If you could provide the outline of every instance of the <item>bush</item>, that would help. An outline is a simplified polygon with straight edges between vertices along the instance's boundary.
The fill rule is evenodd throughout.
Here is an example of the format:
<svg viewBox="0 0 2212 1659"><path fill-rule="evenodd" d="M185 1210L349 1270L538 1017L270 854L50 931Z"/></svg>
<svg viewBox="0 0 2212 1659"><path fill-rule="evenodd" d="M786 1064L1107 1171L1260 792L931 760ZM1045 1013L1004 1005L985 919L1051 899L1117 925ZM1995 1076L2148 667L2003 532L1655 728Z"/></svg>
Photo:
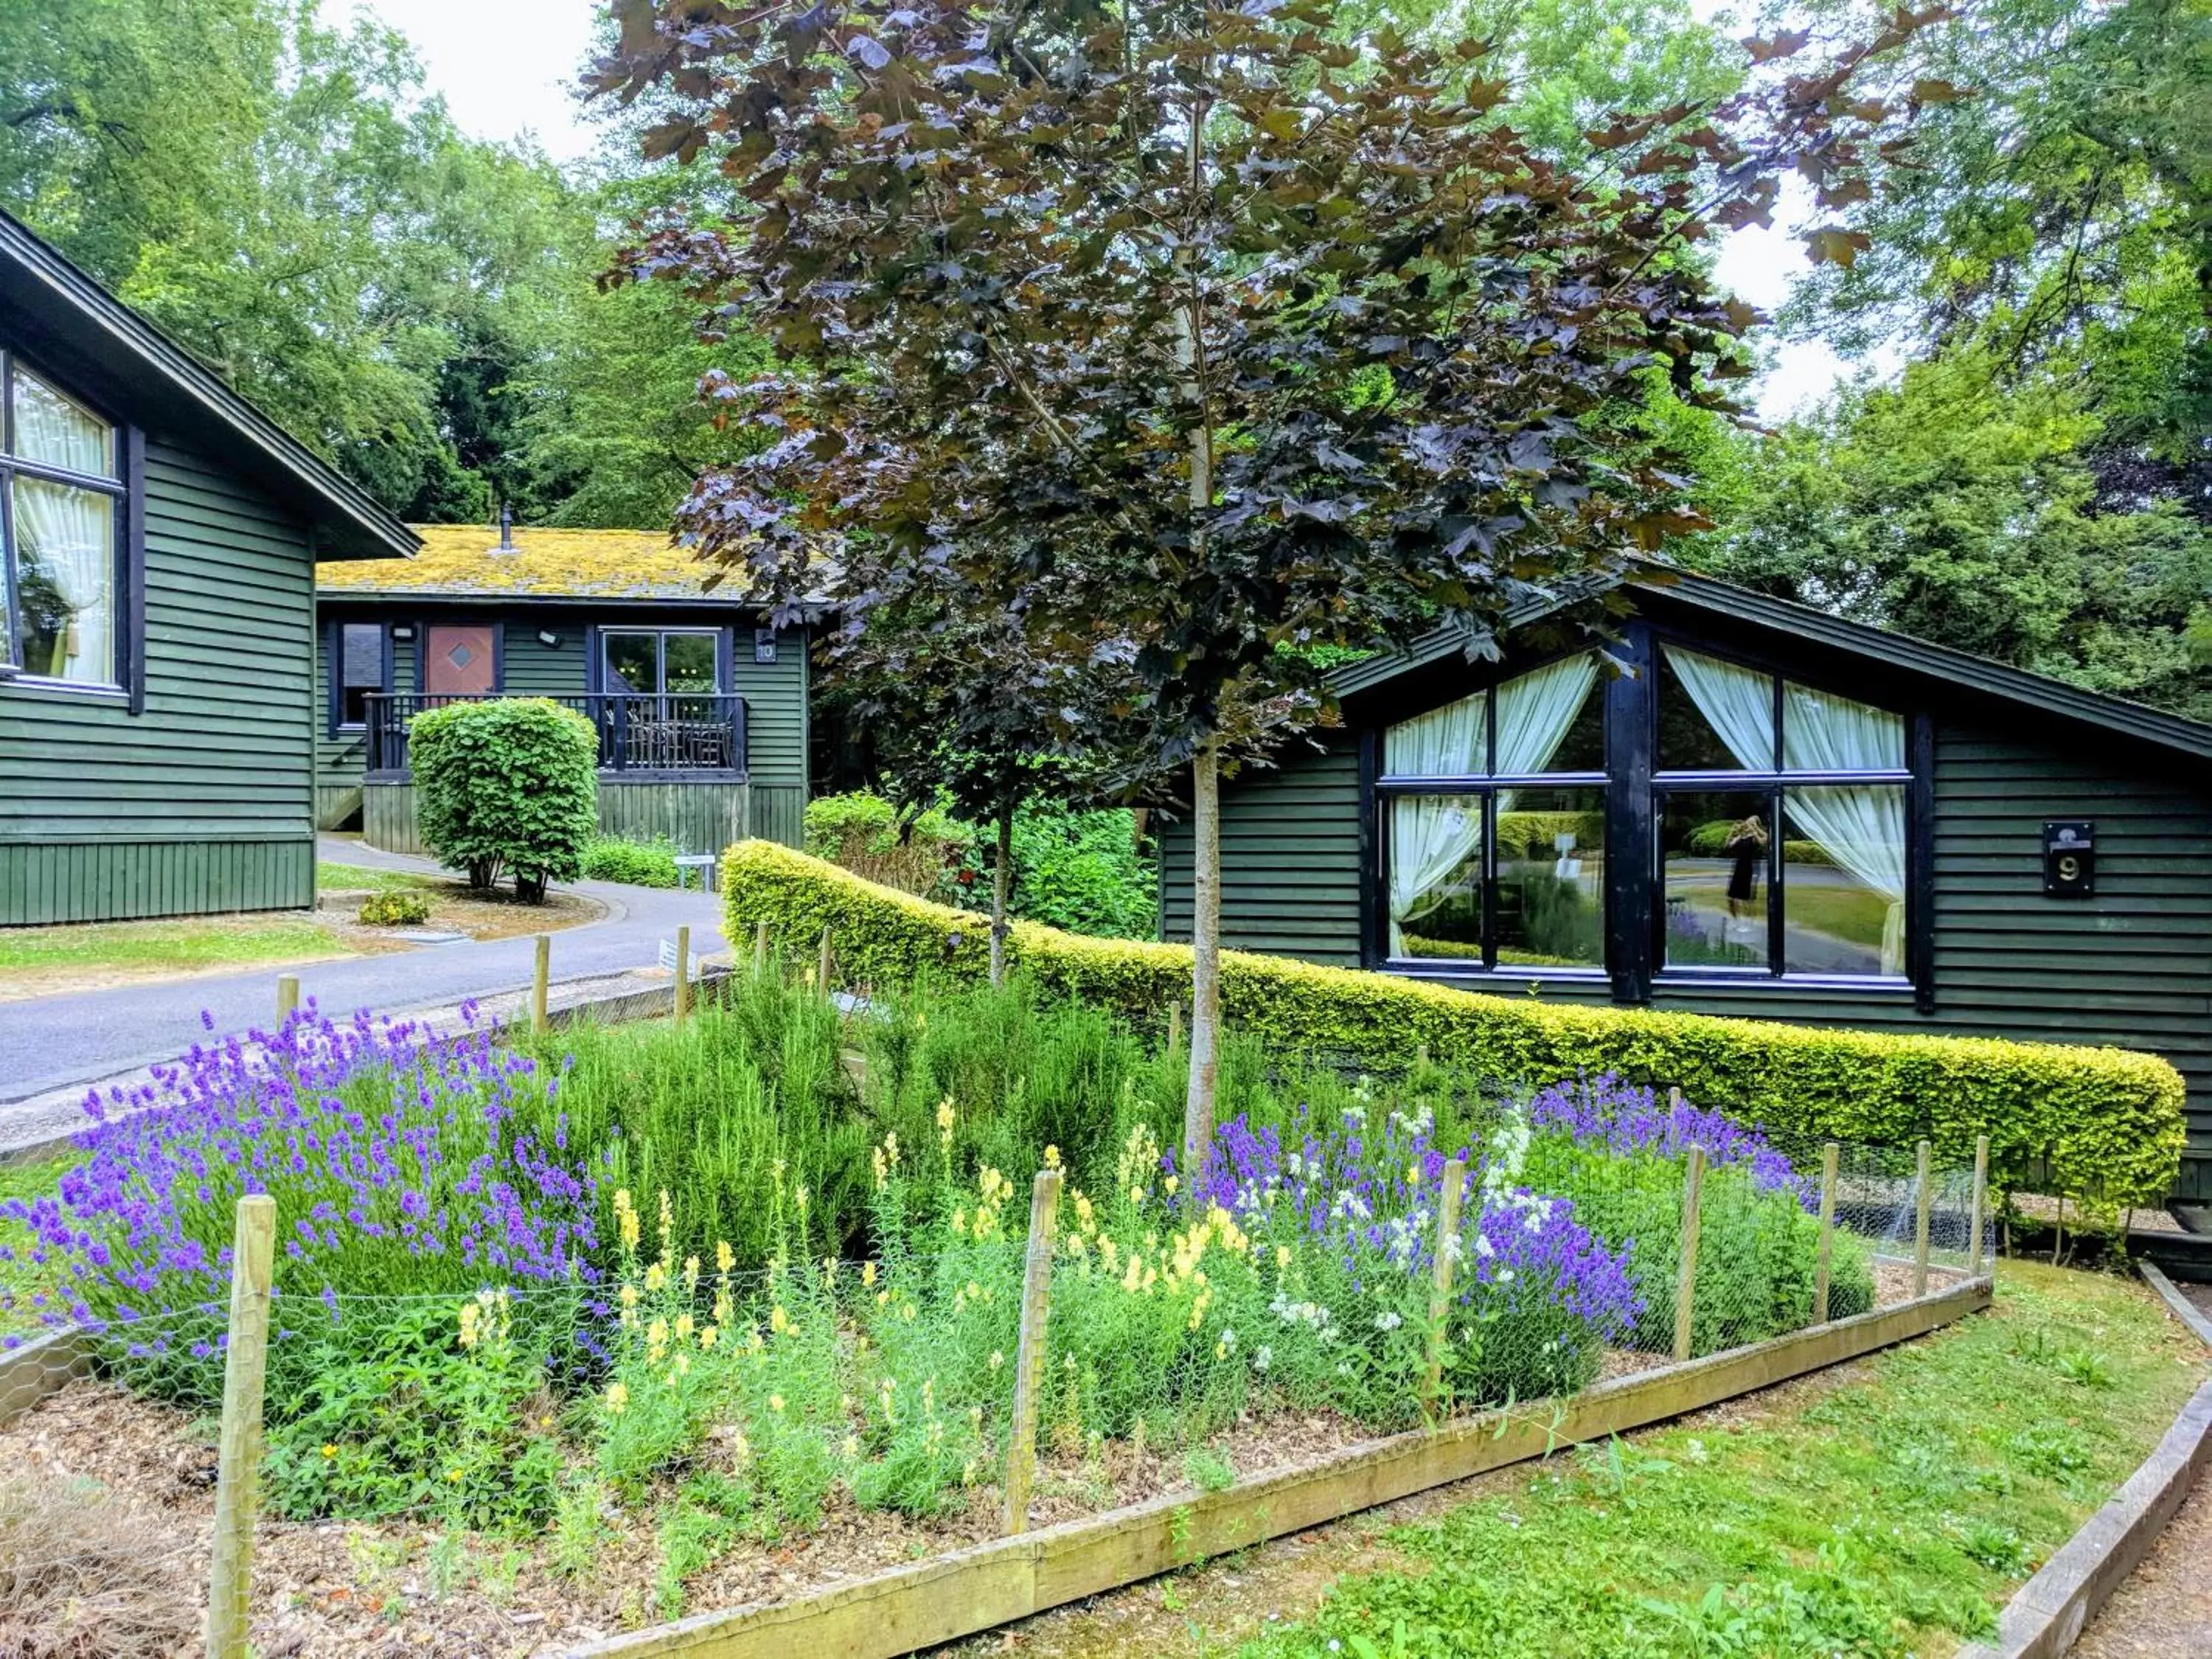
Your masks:
<svg viewBox="0 0 2212 1659"><path fill-rule="evenodd" d="M417 796L417 819L423 841L447 866L465 871L471 886L488 890L504 869L513 872L519 899L542 902L548 881L576 878L585 847L597 832L597 732L589 720L545 699L504 699L451 704L416 715L409 727L410 765Z"/></svg>
<svg viewBox="0 0 2212 1659"><path fill-rule="evenodd" d="M2157 1202L2171 1187L2183 1143L2183 1080L2165 1060L2130 1051L1977 1038L1869 1033L1655 1011L1583 1006L1471 994L1385 975L1230 951L1223 955L1223 1011L1236 1026L1285 1054L1330 1053L1395 1073L1423 1042L1437 1060L1508 1085L1541 1085L1579 1073L1613 1073L1629 1082L1678 1085L1701 1104L1738 1119L1800 1133L1905 1146L1925 1135L1945 1160L1970 1161L1977 1133L1991 1136L1993 1182L2011 1189L2034 1177L2044 1189L2112 1204ZM933 977L973 981L988 970L988 919L885 890L777 844L750 840L729 848L721 869L729 937L745 937L763 919L781 939L813 939L828 925L846 981L890 988ZM1017 921L1009 955L1049 996L1073 996L1150 1024L1189 991L1188 946L1090 939Z"/></svg>
<svg viewBox="0 0 2212 1659"><path fill-rule="evenodd" d="M1073 932L1103 937L1150 939L1158 937L1157 866L1138 849L1133 813L1125 808L1074 811L1052 807L1030 807L1018 812L1012 841L1015 883L1009 908L1012 915Z"/></svg>
<svg viewBox="0 0 2212 1659"><path fill-rule="evenodd" d="M960 890L959 877L971 861L977 837L973 830L939 808L906 814L882 796L866 790L817 798L807 805L802 823L806 852L869 879L903 892L953 897Z"/></svg>
<svg viewBox="0 0 2212 1659"><path fill-rule="evenodd" d="M600 836L590 841L581 856L580 872L584 878L653 888L672 889L678 885L676 858L678 850L674 842L665 836L646 840Z"/></svg>
<svg viewBox="0 0 2212 1659"><path fill-rule="evenodd" d="M1686 850L1694 856L1718 858L1728 855L1727 842L1737 826L1735 821L1713 821L1693 827L1686 840ZM1832 866L1833 860L1816 842L1792 838L1784 842L1784 853L1785 863Z"/></svg>
<svg viewBox="0 0 2212 1659"><path fill-rule="evenodd" d="M356 916L359 923L370 926L415 926L427 921L431 909L427 897L419 892L399 890L370 896L362 902Z"/></svg>

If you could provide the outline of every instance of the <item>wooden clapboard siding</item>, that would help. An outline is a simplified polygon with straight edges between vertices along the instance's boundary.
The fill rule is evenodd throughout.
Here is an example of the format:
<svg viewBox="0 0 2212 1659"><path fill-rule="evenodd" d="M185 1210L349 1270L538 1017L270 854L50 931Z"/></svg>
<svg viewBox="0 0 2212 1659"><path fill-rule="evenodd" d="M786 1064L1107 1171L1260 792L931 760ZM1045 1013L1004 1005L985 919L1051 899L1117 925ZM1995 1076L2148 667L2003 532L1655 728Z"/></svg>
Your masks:
<svg viewBox="0 0 2212 1659"><path fill-rule="evenodd" d="M756 784L752 787L748 834L755 837L798 848L804 845L803 816L807 799L807 789L802 785Z"/></svg>
<svg viewBox="0 0 2212 1659"><path fill-rule="evenodd" d="M747 784L724 782L631 782L611 774L601 775L598 811L602 831L608 835L642 840L666 837L685 854L718 853L747 832L749 792Z"/></svg>
<svg viewBox="0 0 2212 1659"><path fill-rule="evenodd" d="M0 690L0 921L17 923L309 905L313 901L314 611L306 525L215 460L159 437L147 443L144 501L145 708L135 714L125 701L15 688Z"/></svg>
<svg viewBox="0 0 2212 1659"><path fill-rule="evenodd" d="M316 786L315 823L319 830L340 830L357 825L362 809L362 787L359 783L327 784L319 781Z"/></svg>
<svg viewBox="0 0 2212 1659"><path fill-rule="evenodd" d="M787 827L795 843L797 810L788 799L799 791L753 788L740 781L635 781L603 773L598 796L598 820L603 834L640 839L667 836L684 853L720 852L732 842L751 836L783 840L778 830ZM416 824L413 785L372 780L362 786L364 840L371 846L392 852L426 853Z"/></svg>
<svg viewBox="0 0 2212 1659"><path fill-rule="evenodd" d="M103 842L36 845L0 844L0 925L63 923L303 907L313 902L313 842L291 837L276 840Z"/></svg>
<svg viewBox="0 0 2212 1659"><path fill-rule="evenodd" d="M1335 965L1360 965L1360 787L1357 744L1338 733L1319 754L1301 745L1285 752L1274 768L1254 769L1223 790L1223 926L1224 940L1236 948L1297 956ZM1188 939L1191 916L1191 839L1186 817L1170 826L1162 842L1163 915L1166 938Z"/></svg>
<svg viewBox="0 0 2212 1659"><path fill-rule="evenodd" d="M2162 1054L2187 1080L2190 1153L2182 1168L2181 1191L2212 1197L2212 790L2200 775L2150 747L1980 702L1957 714L1939 714L1934 731L1933 1009L1918 1012L1911 992L1769 983L1655 981L1650 1006L1686 1012L1858 1028L2122 1046ZM1230 784L1224 793L1224 933L1226 945L1341 965L1358 965L1359 796L1354 744L1340 738L1323 757L1291 754L1279 769ZM2079 817L2097 824L2097 891L2086 900L2044 896L2039 833L2045 820ZM1189 836L1187 820L1167 828L1162 864L1167 938L1188 938ZM1469 988L1589 1003L1608 997L1604 984L1516 980L1506 974L1455 981Z"/></svg>

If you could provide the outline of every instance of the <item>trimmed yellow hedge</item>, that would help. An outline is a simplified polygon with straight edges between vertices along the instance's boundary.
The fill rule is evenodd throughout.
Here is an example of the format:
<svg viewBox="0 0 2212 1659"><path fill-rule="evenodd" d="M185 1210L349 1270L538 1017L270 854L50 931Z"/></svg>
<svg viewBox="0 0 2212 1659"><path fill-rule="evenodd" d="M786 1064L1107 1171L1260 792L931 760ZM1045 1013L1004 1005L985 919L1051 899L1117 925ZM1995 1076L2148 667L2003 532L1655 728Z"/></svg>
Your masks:
<svg viewBox="0 0 2212 1659"><path fill-rule="evenodd" d="M1229 1022L1285 1052L1362 1056L1382 1070L1403 1065L1424 1042L1435 1060L1496 1078L1542 1084L1585 1071L1680 1088L1693 1102L1779 1131L1904 1146L1926 1135L1945 1161L1970 1161L1977 1133L1991 1136L1993 1186L2021 1187L2039 1159L2036 1186L2111 1205L2157 1202L2170 1189L2184 1142L2182 1078L2165 1060L2126 1050L1960 1037L1886 1034L1475 994L1381 974L1318 966L1281 957L1223 952L1223 1011ZM742 952L760 920L802 951L830 926L842 982L892 986L918 978L981 979L988 965L988 918L897 893L775 843L750 840L727 848L721 868L728 939ZM1183 945L1091 939L1017 921L1009 957L1042 986L1151 1023L1189 992L1190 951Z"/></svg>

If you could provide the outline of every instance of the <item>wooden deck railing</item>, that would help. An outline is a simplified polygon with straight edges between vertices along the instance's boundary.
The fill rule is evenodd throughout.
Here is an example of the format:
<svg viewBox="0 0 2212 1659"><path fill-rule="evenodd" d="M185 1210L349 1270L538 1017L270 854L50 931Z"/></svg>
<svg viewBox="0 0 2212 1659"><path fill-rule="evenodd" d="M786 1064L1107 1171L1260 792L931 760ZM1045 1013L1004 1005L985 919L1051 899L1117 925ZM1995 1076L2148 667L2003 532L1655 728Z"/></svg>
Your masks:
<svg viewBox="0 0 2212 1659"><path fill-rule="evenodd" d="M675 693L665 694L612 693L558 696L549 699L586 716L599 734L599 769L610 772L744 774L747 764L745 699L734 694ZM370 774L405 774L409 769L408 728L416 714L453 703L495 700L493 696L432 694L373 694L367 700L367 763Z"/></svg>

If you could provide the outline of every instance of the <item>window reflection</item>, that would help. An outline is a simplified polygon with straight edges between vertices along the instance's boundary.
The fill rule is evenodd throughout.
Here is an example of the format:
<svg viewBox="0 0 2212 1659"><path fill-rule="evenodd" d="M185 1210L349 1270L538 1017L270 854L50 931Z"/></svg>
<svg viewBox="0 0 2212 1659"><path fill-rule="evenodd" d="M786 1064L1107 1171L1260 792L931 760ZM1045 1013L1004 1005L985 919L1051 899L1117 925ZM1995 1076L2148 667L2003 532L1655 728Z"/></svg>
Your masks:
<svg viewBox="0 0 2212 1659"><path fill-rule="evenodd" d="M1659 826L1664 910L1664 964L1668 967L1765 968L1769 964L1769 861L1771 832L1771 799L1762 792L1667 793Z"/></svg>
<svg viewBox="0 0 2212 1659"><path fill-rule="evenodd" d="M1480 961L1482 955L1482 799L1477 796L1401 796L1390 803L1389 951L1392 956Z"/></svg>
<svg viewBox="0 0 2212 1659"><path fill-rule="evenodd" d="M1500 792L1497 820L1497 960L1499 966L1601 968L1604 964L1605 880L1604 797L1601 789L1525 789Z"/></svg>

